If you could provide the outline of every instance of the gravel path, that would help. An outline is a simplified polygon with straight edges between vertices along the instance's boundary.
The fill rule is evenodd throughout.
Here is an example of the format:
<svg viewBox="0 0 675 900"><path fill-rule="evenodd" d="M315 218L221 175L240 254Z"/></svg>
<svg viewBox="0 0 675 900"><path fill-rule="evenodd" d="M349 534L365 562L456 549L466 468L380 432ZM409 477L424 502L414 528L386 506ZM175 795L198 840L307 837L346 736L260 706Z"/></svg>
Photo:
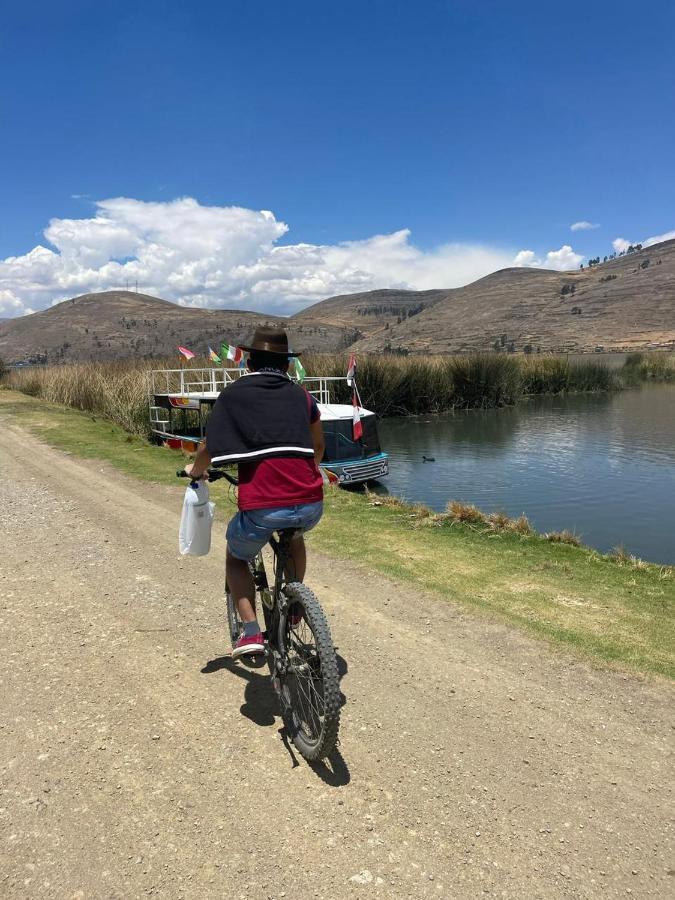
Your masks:
<svg viewBox="0 0 675 900"><path fill-rule="evenodd" d="M2 561L0 587L0 897L129 898L154 894L168 898L483 897L665 897L675 888L672 842L672 688L666 684L594 669L507 629L460 612L432 595L409 597L409 588L314 553L307 581L323 600L345 670L341 754L327 767L310 767L286 746L276 703L265 676L229 662L222 596L224 541L219 534L209 558L181 559L176 549L181 490L137 483L109 469L56 452L23 433L4 416L0 433Z"/></svg>

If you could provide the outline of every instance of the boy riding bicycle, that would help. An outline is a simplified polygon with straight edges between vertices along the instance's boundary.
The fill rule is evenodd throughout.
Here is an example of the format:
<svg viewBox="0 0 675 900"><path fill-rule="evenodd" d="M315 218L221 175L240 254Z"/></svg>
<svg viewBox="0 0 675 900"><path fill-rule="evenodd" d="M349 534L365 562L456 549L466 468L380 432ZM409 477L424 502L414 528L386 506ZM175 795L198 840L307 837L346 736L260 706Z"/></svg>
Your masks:
<svg viewBox="0 0 675 900"><path fill-rule="evenodd" d="M319 522L323 509L323 478L318 466L326 449L316 399L288 377L289 360L299 354L289 351L287 333L282 329L261 327L256 329L252 345L240 347L249 353L248 375L237 380L221 392L207 424L205 444L200 447L194 462L184 468L195 479L203 477L210 464L238 464L239 473L238 512L227 526L226 578L244 627L243 633L233 648L233 658L264 652L263 638L254 607L255 585L248 564L268 541L273 532L289 528L297 529L290 548L293 581L303 581L306 568L306 552L302 533L311 529Z"/></svg>

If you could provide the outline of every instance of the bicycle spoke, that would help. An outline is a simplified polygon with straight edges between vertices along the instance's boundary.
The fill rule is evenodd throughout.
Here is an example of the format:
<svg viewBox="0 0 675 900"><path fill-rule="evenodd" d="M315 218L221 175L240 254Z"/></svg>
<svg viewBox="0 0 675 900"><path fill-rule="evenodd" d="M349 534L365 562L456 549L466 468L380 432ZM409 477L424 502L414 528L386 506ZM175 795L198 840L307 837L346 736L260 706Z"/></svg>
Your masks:
<svg viewBox="0 0 675 900"><path fill-rule="evenodd" d="M301 715L302 725L312 738L320 735L325 713L324 697L317 689L316 681L321 682L320 663L314 644L314 635L303 619L298 625L289 627L290 648L289 659L289 666L292 674ZM315 669L318 663L319 669Z"/></svg>
<svg viewBox="0 0 675 900"><path fill-rule="evenodd" d="M282 615L283 630L279 631L279 641L285 664L280 677L285 708L293 728L293 741L305 758L311 761L327 757L335 746L339 724L339 710L338 677L335 654L325 617L314 594L302 584L290 584L284 591L288 606Z"/></svg>

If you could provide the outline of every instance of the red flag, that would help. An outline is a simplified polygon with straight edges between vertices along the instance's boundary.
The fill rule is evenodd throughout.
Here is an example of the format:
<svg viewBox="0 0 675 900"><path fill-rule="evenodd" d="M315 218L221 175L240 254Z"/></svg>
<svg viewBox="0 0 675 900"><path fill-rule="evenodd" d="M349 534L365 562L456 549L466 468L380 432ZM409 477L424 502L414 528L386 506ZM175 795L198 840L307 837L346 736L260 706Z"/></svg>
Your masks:
<svg viewBox="0 0 675 900"><path fill-rule="evenodd" d="M188 360L195 358L195 353L183 346L178 346L178 351Z"/></svg>
<svg viewBox="0 0 675 900"><path fill-rule="evenodd" d="M353 437L355 442L361 439L363 435L363 427L361 422L359 405L356 391L353 392Z"/></svg>
<svg viewBox="0 0 675 900"><path fill-rule="evenodd" d="M351 354L349 361L348 367L347 378L347 383L349 387L353 386L355 377L356 369L356 359L354 354Z"/></svg>

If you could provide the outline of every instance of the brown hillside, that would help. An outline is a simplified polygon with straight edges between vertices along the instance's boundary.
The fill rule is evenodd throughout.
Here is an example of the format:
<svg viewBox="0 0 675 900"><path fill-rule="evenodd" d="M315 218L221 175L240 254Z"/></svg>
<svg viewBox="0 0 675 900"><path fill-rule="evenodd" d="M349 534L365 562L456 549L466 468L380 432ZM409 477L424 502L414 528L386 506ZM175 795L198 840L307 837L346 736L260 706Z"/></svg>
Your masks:
<svg viewBox="0 0 675 900"><path fill-rule="evenodd" d="M403 317L414 316L443 299L448 294L448 290L439 289L424 291L417 291L394 289L382 289L366 292L336 296L320 302L292 316L293 321L315 320L356 329L366 336L383 328L397 323Z"/></svg>
<svg viewBox="0 0 675 900"><path fill-rule="evenodd" d="M305 319L297 323L251 312L186 308L152 296L124 291L111 291L81 296L58 304L45 311L0 323L0 357L9 363L26 360L52 362L119 359L131 357L164 357L176 354L177 344L185 345L199 355L205 355L209 345L217 351L222 341L237 342L250 338L256 324L277 322L288 327L291 344L295 349L334 351L349 345L358 335L355 329Z"/></svg>
<svg viewBox="0 0 675 900"><path fill-rule="evenodd" d="M429 293L437 294L418 314L397 320L381 321L368 328L362 327L363 315L354 323L365 335L354 344L354 349L375 351L404 349L412 351L449 352L489 349L505 335L505 346L519 351L530 345L543 351L593 351L598 345L607 350L675 347L675 241L668 241L590 268L569 272L524 268L501 270L464 287ZM334 321L345 321L339 310L341 300L349 310L378 302L382 291L341 298L333 298L309 308L302 315ZM411 305L424 296L421 292L405 292L406 300Z"/></svg>
<svg viewBox="0 0 675 900"><path fill-rule="evenodd" d="M36 314L0 322L0 357L9 362L26 360L55 361L175 356L177 344L184 344L199 354L206 354L208 345L218 349L222 340L237 342L249 338L256 324L277 322L287 327L293 347L303 350L336 351L350 346L361 351L406 350L413 352L452 352L490 349L496 344L508 349L589 352L600 346L607 350L675 348L675 239L583 270L564 272L516 267L496 272L462 288L426 291L381 290L329 298L288 319L277 319L252 312L186 308L155 297L123 291L83 295Z"/></svg>

